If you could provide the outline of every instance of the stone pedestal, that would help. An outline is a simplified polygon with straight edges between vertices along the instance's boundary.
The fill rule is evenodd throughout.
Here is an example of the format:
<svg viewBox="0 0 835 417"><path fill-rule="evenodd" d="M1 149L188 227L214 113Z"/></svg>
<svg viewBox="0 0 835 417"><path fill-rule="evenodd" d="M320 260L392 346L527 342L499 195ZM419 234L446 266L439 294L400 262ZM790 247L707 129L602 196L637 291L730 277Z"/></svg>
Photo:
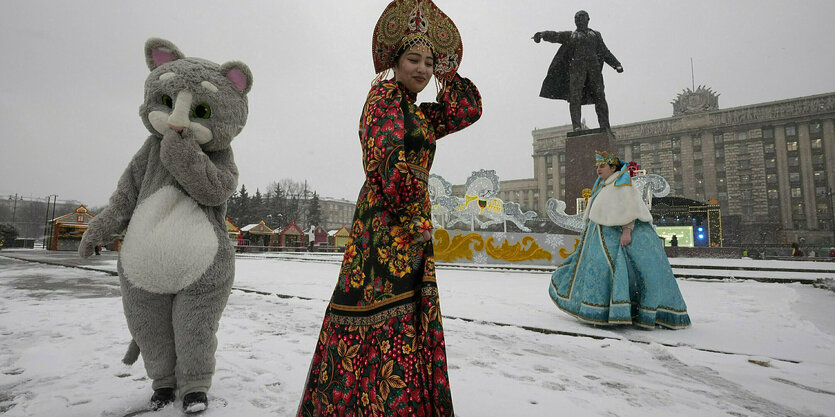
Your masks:
<svg viewBox="0 0 835 417"><path fill-rule="evenodd" d="M595 151L616 153L614 136L604 129L591 129L567 133L565 148L566 157L565 188L566 214L576 214L576 199L582 197L582 189L592 187L597 178L595 166Z"/></svg>

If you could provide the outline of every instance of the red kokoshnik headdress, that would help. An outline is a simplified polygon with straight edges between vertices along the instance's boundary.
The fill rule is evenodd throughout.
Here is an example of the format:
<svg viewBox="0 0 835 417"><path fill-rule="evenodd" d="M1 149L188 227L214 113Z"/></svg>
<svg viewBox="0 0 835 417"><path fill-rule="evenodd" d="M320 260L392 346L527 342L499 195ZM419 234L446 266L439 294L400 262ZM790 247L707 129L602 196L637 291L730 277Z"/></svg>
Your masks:
<svg viewBox="0 0 835 417"><path fill-rule="evenodd" d="M372 50L375 72L379 74L395 65L394 59L403 45L410 46L418 42L428 44L435 55L434 75L444 82L452 79L460 64L463 50L460 34L453 21L430 0L394 0L384 10L375 27L372 40Z"/></svg>

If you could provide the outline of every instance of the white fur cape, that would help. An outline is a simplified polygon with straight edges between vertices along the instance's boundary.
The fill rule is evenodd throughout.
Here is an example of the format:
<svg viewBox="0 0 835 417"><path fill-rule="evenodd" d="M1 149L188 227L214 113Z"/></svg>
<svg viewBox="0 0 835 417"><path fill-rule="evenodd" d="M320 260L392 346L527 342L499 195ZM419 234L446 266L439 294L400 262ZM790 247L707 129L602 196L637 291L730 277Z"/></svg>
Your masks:
<svg viewBox="0 0 835 417"><path fill-rule="evenodd" d="M623 169L613 174L604 181L598 181L596 187L601 188L590 203L590 208L584 212L584 220L588 219L605 226L624 226L635 220L639 220L652 224L652 217L648 208L632 185L628 170Z"/></svg>

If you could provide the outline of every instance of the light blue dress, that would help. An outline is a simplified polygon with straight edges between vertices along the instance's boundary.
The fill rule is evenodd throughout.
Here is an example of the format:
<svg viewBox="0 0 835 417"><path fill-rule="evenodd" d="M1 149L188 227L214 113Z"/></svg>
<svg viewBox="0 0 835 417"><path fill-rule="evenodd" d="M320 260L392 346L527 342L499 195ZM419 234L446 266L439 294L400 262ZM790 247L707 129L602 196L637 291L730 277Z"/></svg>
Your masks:
<svg viewBox="0 0 835 417"><path fill-rule="evenodd" d="M604 226L588 219L576 249L552 274L549 290L550 297L560 309L580 320L594 325L631 324L652 329L657 325L673 329L679 329L691 325L685 303L660 240L651 224L640 220L635 220L631 243L623 248L620 244L622 226ZM590 198L589 209L602 188L599 179ZM625 181L629 181L627 174Z"/></svg>

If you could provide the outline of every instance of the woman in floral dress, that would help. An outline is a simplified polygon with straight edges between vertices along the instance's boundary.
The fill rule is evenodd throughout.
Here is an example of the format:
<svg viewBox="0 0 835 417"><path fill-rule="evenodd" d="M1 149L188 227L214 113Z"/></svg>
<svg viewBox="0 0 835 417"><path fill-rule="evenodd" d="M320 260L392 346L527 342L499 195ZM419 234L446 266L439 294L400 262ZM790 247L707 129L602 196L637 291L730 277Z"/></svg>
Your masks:
<svg viewBox="0 0 835 417"><path fill-rule="evenodd" d="M431 237L430 206L427 183L438 139L472 124L481 116L481 98L474 84L456 74L462 51L460 36L452 21L428 0L395 0L385 10L376 27L372 44L375 68L381 81L389 68L394 70L394 78L374 83L366 100L359 126L366 180L359 194L349 242L346 248L337 284L327 309L298 412L298 416L452 416L453 412ZM415 104L416 96L429 82L433 74L442 82L436 103Z"/></svg>

